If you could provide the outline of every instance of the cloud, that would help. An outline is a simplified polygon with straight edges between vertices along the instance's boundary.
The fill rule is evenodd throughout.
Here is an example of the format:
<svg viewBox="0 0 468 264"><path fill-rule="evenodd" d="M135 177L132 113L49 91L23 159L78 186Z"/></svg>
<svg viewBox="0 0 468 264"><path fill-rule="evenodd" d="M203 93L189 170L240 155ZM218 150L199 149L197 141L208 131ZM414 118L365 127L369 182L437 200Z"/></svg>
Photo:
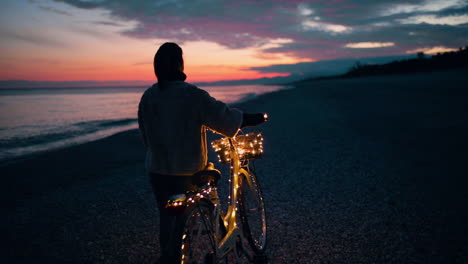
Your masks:
<svg viewBox="0 0 468 264"><path fill-rule="evenodd" d="M122 34L135 38L162 39L170 39L178 42L206 40L214 42L232 48L257 47L263 45L272 39L288 38L296 41L303 37L304 31L332 35L349 32L351 28L347 24L333 22L320 15L320 13L327 14L324 8L328 8L330 4L325 4L317 1L306 3L302 1L214 1L209 0L203 1L164 0L158 1L149 0L131 1L118 0L110 1L104 1L54 0L66 3L75 7L87 9L97 8L109 11L109 15L114 19L135 22L136 26L128 30L122 31ZM334 5L345 5L345 0L343 3L333 2ZM312 20L320 18L320 22ZM311 14L315 18L308 18ZM338 6L334 12L338 12Z"/></svg>
<svg viewBox="0 0 468 264"><path fill-rule="evenodd" d="M395 43L391 42L361 42L357 43L349 43L344 46L344 47L349 48L362 49L373 48L377 48L390 47L395 46Z"/></svg>
<svg viewBox="0 0 468 264"><path fill-rule="evenodd" d="M406 51L407 54L415 54L420 52L424 52L426 54L434 54L446 52L454 51L458 50L454 48L450 48L442 46L437 46L435 47L428 47L411 50Z"/></svg>
<svg viewBox="0 0 468 264"><path fill-rule="evenodd" d="M32 45L40 46L63 47L67 45L62 41L40 33L41 32L34 32L30 30L24 30L20 32L18 31L14 32L9 30L0 30L0 35L2 36L2 40L10 39L17 40Z"/></svg>
<svg viewBox="0 0 468 264"><path fill-rule="evenodd" d="M46 11L62 15L68 16L72 16L72 14L68 12L51 7L47 6L39 6L39 8L45 11Z"/></svg>
<svg viewBox="0 0 468 264"><path fill-rule="evenodd" d="M315 30L332 33L336 34L343 33L347 33L351 31L351 28L343 25L324 23L310 20L306 20L302 22L302 26L304 30Z"/></svg>
<svg viewBox="0 0 468 264"><path fill-rule="evenodd" d="M62 0L54 0L52 1L59 2L65 2L76 7L86 9L92 9L102 7L104 3L105 5L105 0Z"/></svg>
<svg viewBox="0 0 468 264"><path fill-rule="evenodd" d="M464 0L426 0L421 3L409 4L406 3L393 5L388 8L388 6L382 13L383 16L388 16L398 14L411 13L432 12L436 12L451 8L462 8L468 6L468 1Z"/></svg>
<svg viewBox="0 0 468 264"><path fill-rule="evenodd" d="M98 9L104 11L108 20L118 24L127 24L132 25L118 32L132 38L153 40L158 39L170 40L182 44L189 41L204 41L213 42L232 49L256 48L262 51L262 56L281 54L286 54L299 58L314 60L368 55L374 56L404 54L408 50L415 49L423 43L429 46L456 46L465 45L468 28L460 25L466 20L467 0L415 0L410 2L406 0L384 0L380 1L362 0L305 1L300 0L288 1L258 1L244 0L232 1L210 0L185 1L181 0L140 0L136 1L118 0L109 1L99 0L53 0L83 9ZM391 49L365 48L352 48L345 45L370 41L377 43L399 43ZM284 42L274 42L279 39L287 39L292 41Z"/></svg>
<svg viewBox="0 0 468 264"><path fill-rule="evenodd" d="M101 25L112 26L119 27L123 27L123 25L122 24L108 21L97 21L93 22L94 24Z"/></svg>
<svg viewBox="0 0 468 264"><path fill-rule="evenodd" d="M308 16L314 13L314 11L307 5L303 3L300 3L298 6L298 13L302 16Z"/></svg>
<svg viewBox="0 0 468 264"><path fill-rule="evenodd" d="M452 26L456 25L467 24L468 22L468 14L463 14L465 15L456 15L440 17L435 15L424 15L414 16L402 19L397 20L403 24L421 24L423 23L435 25L448 25Z"/></svg>

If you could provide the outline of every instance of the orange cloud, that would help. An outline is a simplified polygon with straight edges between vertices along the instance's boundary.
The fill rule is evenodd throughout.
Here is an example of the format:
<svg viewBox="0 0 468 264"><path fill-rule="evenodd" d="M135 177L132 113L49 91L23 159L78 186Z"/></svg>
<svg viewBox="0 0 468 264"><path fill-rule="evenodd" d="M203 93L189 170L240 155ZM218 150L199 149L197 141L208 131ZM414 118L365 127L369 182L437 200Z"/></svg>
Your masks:
<svg viewBox="0 0 468 264"><path fill-rule="evenodd" d="M437 46L435 47L428 47L411 50L406 51L407 54L414 54L419 52L423 52L427 54L434 54L446 52L454 51L458 50L454 48L450 48L442 46Z"/></svg>
<svg viewBox="0 0 468 264"><path fill-rule="evenodd" d="M395 46L395 43L391 42L360 42L356 43L349 43L344 46L344 47L349 48L375 48L390 47Z"/></svg>

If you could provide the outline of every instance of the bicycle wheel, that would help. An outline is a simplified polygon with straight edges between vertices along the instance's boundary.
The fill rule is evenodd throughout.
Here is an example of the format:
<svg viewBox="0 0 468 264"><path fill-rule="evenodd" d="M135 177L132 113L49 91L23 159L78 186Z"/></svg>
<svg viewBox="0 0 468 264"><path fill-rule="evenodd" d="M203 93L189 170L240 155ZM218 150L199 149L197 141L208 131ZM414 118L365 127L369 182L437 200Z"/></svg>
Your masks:
<svg viewBox="0 0 468 264"><path fill-rule="evenodd" d="M185 215L181 222L180 245L180 263L184 264L188 263L192 264L199 263L215 263L215 259L216 243L214 235L213 204L207 200L201 199L196 204L191 207L187 208Z"/></svg>
<svg viewBox="0 0 468 264"><path fill-rule="evenodd" d="M243 175L240 179L240 187L241 185L239 202L240 216L242 222L242 226L244 234L247 238L251 247L255 253L262 254L266 247L266 233L267 229L266 222L266 214L263 197L256 177L252 172L248 175Z"/></svg>

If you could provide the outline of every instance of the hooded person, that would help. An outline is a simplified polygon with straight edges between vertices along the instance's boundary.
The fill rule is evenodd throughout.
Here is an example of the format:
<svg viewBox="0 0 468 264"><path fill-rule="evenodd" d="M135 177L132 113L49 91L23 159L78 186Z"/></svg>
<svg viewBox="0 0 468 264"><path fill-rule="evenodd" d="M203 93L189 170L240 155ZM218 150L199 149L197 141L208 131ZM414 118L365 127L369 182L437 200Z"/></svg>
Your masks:
<svg viewBox="0 0 468 264"><path fill-rule="evenodd" d="M168 214L164 208L169 197L174 194L184 193L191 184L193 174L205 168L208 164L206 130L208 129L228 137L235 136L240 127L259 125L265 121L262 113L254 114L244 113L238 109L232 108L210 96L207 92L185 81L183 53L181 48L176 43L163 43L154 56L154 71L158 81L145 91L140 100L138 111L138 118L139 128L146 150L146 158L145 165L158 206L160 214L160 231L161 263L172 263L175 256L174 245L170 244L171 226L174 217Z"/></svg>

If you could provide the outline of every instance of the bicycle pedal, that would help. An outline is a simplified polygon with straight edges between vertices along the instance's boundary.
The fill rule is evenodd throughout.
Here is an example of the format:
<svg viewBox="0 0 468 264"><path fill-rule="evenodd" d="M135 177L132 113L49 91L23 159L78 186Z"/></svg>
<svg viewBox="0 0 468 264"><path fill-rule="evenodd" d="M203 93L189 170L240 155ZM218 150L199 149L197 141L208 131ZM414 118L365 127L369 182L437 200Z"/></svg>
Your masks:
<svg viewBox="0 0 468 264"><path fill-rule="evenodd" d="M268 257L266 255L262 254L263 255L254 255L253 259L253 263L256 264L267 264L268 262Z"/></svg>

